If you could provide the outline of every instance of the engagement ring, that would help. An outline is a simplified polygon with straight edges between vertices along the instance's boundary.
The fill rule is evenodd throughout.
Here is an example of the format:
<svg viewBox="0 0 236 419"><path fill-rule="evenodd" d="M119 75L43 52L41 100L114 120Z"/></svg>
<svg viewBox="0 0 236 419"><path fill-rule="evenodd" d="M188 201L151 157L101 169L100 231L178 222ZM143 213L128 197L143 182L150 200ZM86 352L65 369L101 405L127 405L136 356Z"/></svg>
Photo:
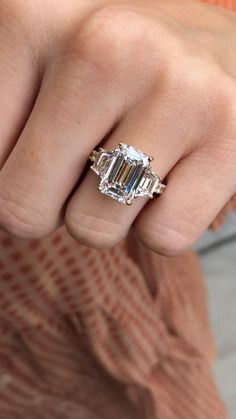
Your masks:
<svg viewBox="0 0 236 419"><path fill-rule="evenodd" d="M107 151L100 147L98 151L94 150L89 158L93 163L90 168L100 177L99 191L104 194L122 203L130 205L135 197L146 197L153 198L155 193L159 195L163 193L166 187L166 185L162 183L162 179L152 170L151 165L153 158L147 154L127 144L120 143L115 150Z"/></svg>

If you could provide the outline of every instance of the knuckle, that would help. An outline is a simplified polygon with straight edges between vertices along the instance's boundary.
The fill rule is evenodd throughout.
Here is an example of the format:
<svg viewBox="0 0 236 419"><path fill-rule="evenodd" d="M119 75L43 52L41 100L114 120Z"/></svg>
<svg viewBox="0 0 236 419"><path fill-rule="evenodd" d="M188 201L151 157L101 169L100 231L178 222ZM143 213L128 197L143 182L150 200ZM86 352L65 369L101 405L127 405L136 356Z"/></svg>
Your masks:
<svg viewBox="0 0 236 419"><path fill-rule="evenodd" d="M207 141L218 132L222 135L222 133L232 120L235 120L235 114L236 80L219 67L209 66L204 63L193 61L188 59L183 67L180 65L178 70L173 75L172 84L179 94L179 96L187 106L186 107L191 114L193 120L193 114L198 126L198 145L202 137L203 142Z"/></svg>
<svg viewBox="0 0 236 419"><path fill-rule="evenodd" d="M226 123L231 125L232 121L235 122L236 112L236 78L232 77L228 75L224 75L224 79L223 77L220 84L222 86L220 90L220 99L219 97L221 104L221 111L225 117L226 121Z"/></svg>
<svg viewBox="0 0 236 419"><path fill-rule="evenodd" d="M232 107L235 102L236 86L235 80L228 75L224 72L220 71L215 74L210 73L206 81L207 86L205 90L210 100L210 104L214 111L218 112L219 111L224 114L226 110L226 113Z"/></svg>
<svg viewBox="0 0 236 419"><path fill-rule="evenodd" d="M82 244L96 249L109 248L115 245L124 238L124 232L120 225L92 216L85 214L81 215L71 210L67 210L65 216L65 224L68 231L74 239L78 241Z"/></svg>
<svg viewBox="0 0 236 419"><path fill-rule="evenodd" d="M13 0L10 2L2 0L0 4L0 11L1 23L5 22L7 24L10 22L15 21L18 17L18 16L22 14L20 6L19 1Z"/></svg>
<svg viewBox="0 0 236 419"><path fill-rule="evenodd" d="M236 107L235 103L236 93L236 86L235 79L230 76L221 70L209 73L200 89L203 105L199 111L202 115L205 115L205 119L203 118L206 127L209 131L209 135L205 135L205 141L211 142L217 135L221 139L232 125L234 123L236 115Z"/></svg>
<svg viewBox="0 0 236 419"><path fill-rule="evenodd" d="M22 58L33 59L35 56L35 47L38 46L38 39L31 35L36 26L38 27L39 23L39 15L36 10L34 2L27 0L23 1L17 0L6 1L8 0L2 0L0 3L0 12L1 44L8 46L8 51L15 51L15 53L21 54Z"/></svg>
<svg viewBox="0 0 236 419"><path fill-rule="evenodd" d="M162 225L157 229L156 225L155 229L147 226L140 226L136 223L135 228L136 232L141 241L147 248L160 254L164 256L175 256L185 251L189 250L194 243L194 239L188 234L184 232L180 232L179 230L170 228L169 226Z"/></svg>
<svg viewBox="0 0 236 419"><path fill-rule="evenodd" d="M21 200L18 202L15 198L14 200L9 197L5 198L1 197L0 200L0 224L3 229L8 233L18 238L26 239L29 238L34 239L42 237L48 234L53 230L52 225L49 225L46 220L46 217L36 210L30 205L23 204Z"/></svg>
<svg viewBox="0 0 236 419"><path fill-rule="evenodd" d="M74 37L72 35L69 49L77 53L80 57L93 64L101 73L105 73L106 79L110 74L114 75L123 70L126 65L130 62L130 57L135 55L139 58L140 43L143 43L146 37L144 35L144 23L137 12L133 11L128 8L121 5L109 5L101 8L93 13L84 23Z"/></svg>
<svg viewBox="0 0 236 419"><path fill-rule="evenodd" d="M31 6L30 1L27 0L23 2L18 0L14 0L8 1L4 0L0 2L0 26L3 27L8 28L8 26L12 30L17 29L19 35L19 25L21 26L26 24L28 20L31 15L31 11L32 7Z"/></svg>

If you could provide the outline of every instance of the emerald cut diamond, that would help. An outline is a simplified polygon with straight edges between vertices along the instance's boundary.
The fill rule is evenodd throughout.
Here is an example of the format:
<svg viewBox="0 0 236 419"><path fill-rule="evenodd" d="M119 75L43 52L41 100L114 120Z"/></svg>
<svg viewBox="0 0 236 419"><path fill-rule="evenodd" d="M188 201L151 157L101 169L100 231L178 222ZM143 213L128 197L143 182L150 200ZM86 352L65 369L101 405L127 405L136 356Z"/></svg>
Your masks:
<svg viewBox="0 0 236 419"><path fill-rule="evenodd" d="M91 167L101 178L99 189L102 193L115 199L122 203L131 204L134 198L138 196L142 196L153 197L153 193L161 193L158 189L161 185L161 179L151 170L150 163L152 159L150 156L132 146L125 144L121 144L113 151L107 151L100 148L99 151L94 151L90 158L94 164Z"/></svg>

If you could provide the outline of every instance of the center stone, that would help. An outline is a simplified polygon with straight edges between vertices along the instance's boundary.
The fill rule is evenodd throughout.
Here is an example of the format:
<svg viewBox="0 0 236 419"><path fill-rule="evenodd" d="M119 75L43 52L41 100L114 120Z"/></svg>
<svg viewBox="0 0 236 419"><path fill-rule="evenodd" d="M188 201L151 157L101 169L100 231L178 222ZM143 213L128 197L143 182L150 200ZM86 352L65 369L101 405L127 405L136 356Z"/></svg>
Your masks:
<svg viewBox="0 0 236 419"><path fill-rule="evenodd" d="M131 203L131 202L135 195L135 191L144 175L146 169L149 165L149 157L148 155L133 147L126 144L123 144L118 146L114 152L114 156L107 172L101 182L99 189L105 194L123 203Z"/></svg>

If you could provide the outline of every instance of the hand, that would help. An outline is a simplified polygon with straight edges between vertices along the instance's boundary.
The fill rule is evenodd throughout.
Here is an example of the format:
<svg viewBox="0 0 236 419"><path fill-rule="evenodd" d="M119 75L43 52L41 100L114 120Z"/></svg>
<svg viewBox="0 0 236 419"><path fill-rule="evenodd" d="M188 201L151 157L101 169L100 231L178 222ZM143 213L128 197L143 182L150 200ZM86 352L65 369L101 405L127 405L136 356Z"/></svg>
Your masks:
<svg viewBox="0 0 236 419"><path fill-rule="evenodd" d="M162 254L173 255L191 247L236 190L236 19L233 13L190 0L88 0L84 1L60 0L60 8L56 0L10 0L1 0L0 7L0 136L0 226L12 235L23 238L37 238L48 234L64 223L73 237L89 246L100 248L114 245L126 236L131 226L146 246ZM98 190L98 177L86 165L89 154L101 142L106 149L114 149L119 142L126 142L155 157L151 167L163 178L167 179L168 187L161 197L155 200L137 199L130 208L103 195Z"/></svg>

